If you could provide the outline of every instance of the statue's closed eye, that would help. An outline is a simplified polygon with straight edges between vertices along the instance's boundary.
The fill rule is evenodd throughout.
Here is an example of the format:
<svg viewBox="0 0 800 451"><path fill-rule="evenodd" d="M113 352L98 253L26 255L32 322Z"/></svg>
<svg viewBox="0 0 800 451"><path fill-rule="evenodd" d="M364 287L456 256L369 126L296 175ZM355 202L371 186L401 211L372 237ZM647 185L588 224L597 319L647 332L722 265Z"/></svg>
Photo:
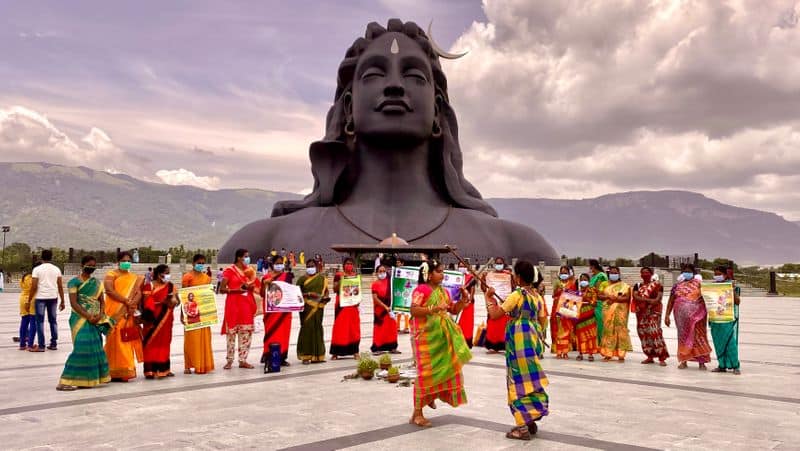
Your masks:
<svg viewBox="0 0 800 451"><path fill-rule="evenodd" d="M381 69L377 68L371 68L364 71L364 72L361 77L363 79L368 79L374 77L382 77L385 75L383 71Z"/></svg>

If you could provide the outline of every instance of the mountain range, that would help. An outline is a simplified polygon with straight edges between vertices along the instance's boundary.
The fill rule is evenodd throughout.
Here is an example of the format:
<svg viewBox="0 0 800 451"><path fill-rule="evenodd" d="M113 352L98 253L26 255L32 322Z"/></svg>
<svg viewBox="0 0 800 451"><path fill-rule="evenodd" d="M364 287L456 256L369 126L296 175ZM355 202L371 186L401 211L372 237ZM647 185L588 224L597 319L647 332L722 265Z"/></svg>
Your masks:
<svg viewBox="0 0 800 451"><path fill-rule="evenodd" d="M7 242L25 242L35 247L56 246L63 248L108 249L151 245L159 249L182 244L189 248L217 248L242 225L268 216L275 201L300 198L298 194L250 189L226 189L211 191L189 186L174 186L138 180L123 174L113 174L82 167L71 167L41 163L0 163L0 222L13 227ZM743 264L775 264L800 261L800 222L791 222L773 213L727 205L693 192L681 191L638 191L605 195L597 198L576 200L504 198L488 199L502 218L531 226L548 239L558 252L569 256L640 257L652 251L664 255L699 253L704 258L727 257Z"/></svg>

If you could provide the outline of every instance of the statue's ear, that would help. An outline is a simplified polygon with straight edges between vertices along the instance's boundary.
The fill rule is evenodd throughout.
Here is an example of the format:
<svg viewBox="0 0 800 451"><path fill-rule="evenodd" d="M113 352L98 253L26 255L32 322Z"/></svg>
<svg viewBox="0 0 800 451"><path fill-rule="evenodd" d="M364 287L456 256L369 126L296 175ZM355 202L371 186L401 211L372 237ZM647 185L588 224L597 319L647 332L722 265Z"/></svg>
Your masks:
<svg viewBox="0 0 800 451"><path fill-rule="evenodd" d="M352 117L352 106L353 104L351 91L347 90L342 96L342 104L345 117L345 122L349 122Z"/></svg>
<svg viewBox="0 0 800 451"><path fill-rule="evenodd" d="M315 190L318 194L317 205L322 206L326 206L333 205L334 199L335 187L338 180L344 171L351 157L350 151L345 144L339 141L318 141L311 144L309 151L312 173L316 182Z"/></svg>

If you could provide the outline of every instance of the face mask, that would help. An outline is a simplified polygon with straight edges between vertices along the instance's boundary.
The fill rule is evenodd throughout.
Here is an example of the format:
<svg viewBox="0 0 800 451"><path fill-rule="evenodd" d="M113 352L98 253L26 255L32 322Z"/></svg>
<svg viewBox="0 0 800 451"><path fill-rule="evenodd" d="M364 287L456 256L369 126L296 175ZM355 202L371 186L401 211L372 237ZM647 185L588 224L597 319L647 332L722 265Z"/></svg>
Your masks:
<svg viewBox="0 0 800 451"><path fill-rule="evenodd" d="M619 281L620 279L620 275L618 274L613 274L613 273L609 275L609 280L612 281Z"/></svg>
<svg viewBox="0 0 800 451"><path fill-rule="evenodd" d="M162 280L165 282L167 282L169 281L171 277L170 274L163 274L162 276Z"/></svg>
<svg viewBox="0 0 800 451"><path fill-rule="evenodd" d="M559 276L560 280L565 281L569 279L569 275L567 274L560 274Z"/></svg>
<svg viewBox="0 0 800 451"><path fill-rule="evenodd" d="M694 275L694 273L688 272L683 272L681 275L685 281L688 281L693 279Z"/></svg>
<svg viewBox="0 0 800 451"><path fill-rule="evenodd" d="M386 273L379 273L378 272L377 277L380 280L382 280L386 279L387 275Z"/></svg>
<svg viewBox="0 0 800 451"><path fill-rule="evenodd" d="M309 275L314 275L317 273L317 269L314 267L308 267L310 268L306 268L306 273Z"/></svg>
<svg viewBox="0 0 800 451"><path fill-rule="evenodd" d="M124 261L119 263L119 269L123 271L128 271L131 269L132 265L130 261Z"/></svg>
<svg viewBox="0 0 800 451"><path fill-rule="evenodd" d="M250 256L244 257L243 262L246 265L250 265L251 261L250 257L248 257Z"/></svg>
<svg viewBox="0 0 800 451"><path fill-rule="evenodd" d="M496 271L501 271L503 270L505 266L502 264L494 264L496 265L494 267Z"/></svg>
<svg viewBox="0 0 800 451"><path fill-rule="evenodd" d="M199 264L199 263L194 265L194 270L198 272L203 272L205 269L205 265L203 264Z"/></svg>
<svg viewBox="0 0 800 451"><path fill-rule="evenodd" d="M96 271L96 267L89 266L85 266L82 271L88 275L89 275Z"/></svg>
<svg viewBox="0 0 800 451"><path fill-rule="evenodd" d="M589 286L589 282L584 280L583 280L579 282L580 287L585 288Z"/></svg>
<svg viewBox="0 0 800 451"><path fill-rule="evenodd" d="M463 267L459 267L458 270L460 273L465 274L467 273L467 268Z"/></svg>
<svg viewBox="0 0 800 451"><path fill-rule="evenodd" d="M279 272L282 272L284 269L284 264L276 264L275 266L274 264L274 269Z"/></svg>
<svg viewBox="0 0 800 451"><path fill-rule="evenodd" d="M724 282L725 280L725 276L723 275L714 275L713 278L715 282Z"/></svg>

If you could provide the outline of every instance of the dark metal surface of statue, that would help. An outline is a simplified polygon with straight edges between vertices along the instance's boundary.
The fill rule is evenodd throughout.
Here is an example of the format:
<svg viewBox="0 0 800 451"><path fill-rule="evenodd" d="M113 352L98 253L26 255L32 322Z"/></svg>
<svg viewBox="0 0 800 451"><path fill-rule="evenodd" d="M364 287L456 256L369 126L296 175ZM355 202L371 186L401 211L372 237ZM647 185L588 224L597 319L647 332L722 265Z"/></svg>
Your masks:
<svg viewBox="0 0 800 451"><path fill-rule="evenodd" d="M356 39L339 67L335 102L328 112L325 138L310 145L310 156L314 181L313 192L300 201L277 202L270 218L251 223L234 234L220 251L220 262L231 261L235 249L242 247L259 256L272 248L303 249L307 255L328 250L334 242L374 244L395 233L412 244L454 244L467 255L516 257L556 264L559 256L537 232L523 225L498 219L495 210L483 200L477 189L464 178L455 112L449 104L446 79L439 62L439 57L458 57L441 51L415 23L391 19L386 29L376 23L369 24L364 38Z"/></svg>

